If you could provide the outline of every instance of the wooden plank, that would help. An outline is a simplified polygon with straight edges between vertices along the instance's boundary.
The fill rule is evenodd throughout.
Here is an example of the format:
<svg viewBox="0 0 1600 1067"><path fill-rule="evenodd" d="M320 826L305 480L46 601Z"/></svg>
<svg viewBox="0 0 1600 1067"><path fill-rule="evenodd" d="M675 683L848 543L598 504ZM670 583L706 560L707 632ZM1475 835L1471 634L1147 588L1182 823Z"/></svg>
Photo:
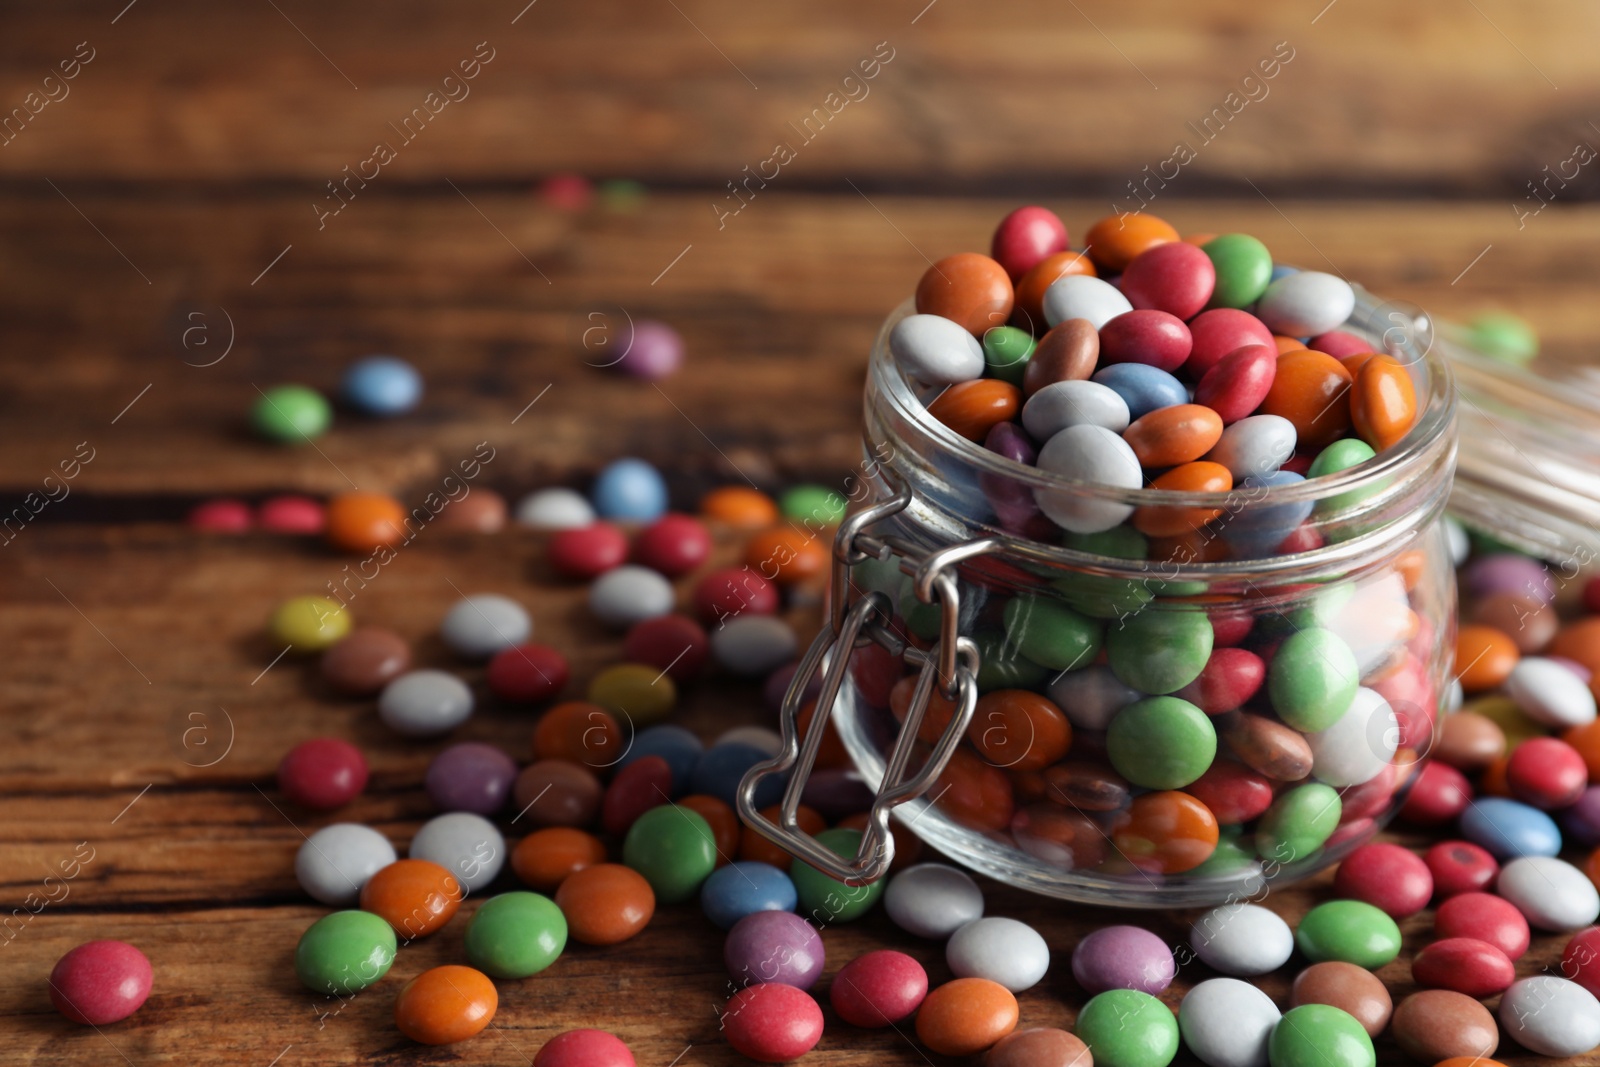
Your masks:
<svg viewBox="0 0 1600 1067"><path fill-rule="evenodd" d="M765 486L793 476L839 478L856 462L865 357L881 317L911 290L929 258L986 246L991 225L1015 201L763 194L720 231L703 197L656 195L632 218L555 216L519 194L473 192L490 224L458 196L359 199L320 234L299 197L269 196L242 210L225 198L184 199L74 190L74 201L154 282L150 286L67 204L50 192L0 201L0 222L14 238L0 251L0 348L20 356L0 363L0 488L25 493L86 440L96 453L72 487L83 494L252 494L290 487L328 494L351 486L417 492L485 439L497 449L490 482L513 493L547 480L580 479L614 456L634 451L658 459L687 491L743 475ZM1446 318L1503 305L1535 321L1555 359L1587 359L1592 335L1587 281L1600 266L1600 209L1555 205L1520 228L1505 202L1412 204L1257 200L1213 203L1158 199L1153 205L1185 229L1226 227L1260 234L1284 261L1340 271L1386 295L1411 300ZM253 440L244 425L258 385L294 379L332 390L347 362L370 351L394 351L414 361L428 378L429 396L417 415L383 425L344 415L316 450L275 448ZM685 371L656 387L598 371L577 341L598 309L672 321L690 347ZM1081 235L1103 204L1049 200ZM251 281L289 244L293 249L254 285Z"/></svg>
<svg viewBox="0 0 1600 1067"><path fill-rule="evenodd" d="M617 0L571 5L479 0L442 7L406 0L375 20L366 10L303 2L224 8L194 0L124 7L123 3L16 12L7 24L5 111L23 105L29 91L62 97L29 119L0 154L0 174L21 178L181 181L280 179L317 198L325 182L369 156L378 139L395 139L398 158L383 171L383 183L488 177L518 182L559 169L635 176L716 190L789 140L798 152L783 181L846 190L846 178L881 190L1019 189L1109 197L1187 140L1199 157L1183 169L1182 186L1250 192L1245 179L1310 188L1523 195L1523 183L1593 133L1586 122L1600 79L1587 47L1598 25L1593 5L1567 0L1530 7L1489 0L1470 10L1445 0L1396 5L1379 0L1264 6L1233 0L1205 4L1067 5L1037 0L1002 5L898 0L893 4L824 3L758 9L730 0L638 5ZM407 144L390 131L482 41L496 57ZM790 130L841 90L857 95L809 142ZM851 89L842 82L882 41L895 57L873 80ZM47 87L42 80L86 40L95 57L71 82ZM1244 82L1277 52L1294 57L1271 81ZM1221 107L1211 140L1193 131Z"/></svg>

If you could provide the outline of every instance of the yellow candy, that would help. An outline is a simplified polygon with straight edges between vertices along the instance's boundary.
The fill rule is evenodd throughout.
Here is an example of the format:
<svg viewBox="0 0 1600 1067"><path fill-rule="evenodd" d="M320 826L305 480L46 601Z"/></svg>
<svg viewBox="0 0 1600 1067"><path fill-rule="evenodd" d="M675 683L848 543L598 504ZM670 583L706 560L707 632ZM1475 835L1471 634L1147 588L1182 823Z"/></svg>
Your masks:
<svg viewBox="0 0 1600 1067"><path fill-rule="evenodd" d="M301 596L285 601L273 614L269 623L269 632L276 641L289 644L296 653L317 652L327 648L347 635L354 624L351 615L337 600L318 596Z"/></svg>
<svg viewBox="0 0 1600 1067"><path fill-rule="evenodd" d="M637 663L624 663L608 667L598 672L591 681L587 694L588 700L620 716L625 715L636 725L646 725L661 720L669 714L676 702L675 686L671 678L655 667Z"/></svg>
<svg viewBox="0 0 1600 1067"><path fill-rule="evenodd" d="M1501 728L1507 739L1508 751L1522 741L1535 737L1547 736L1550 732L1548 728L1537 723L1527 717L1509 697L1489 695L1474 698L1466 702L1460 710L1476 712L1492 720Z"/></svg>

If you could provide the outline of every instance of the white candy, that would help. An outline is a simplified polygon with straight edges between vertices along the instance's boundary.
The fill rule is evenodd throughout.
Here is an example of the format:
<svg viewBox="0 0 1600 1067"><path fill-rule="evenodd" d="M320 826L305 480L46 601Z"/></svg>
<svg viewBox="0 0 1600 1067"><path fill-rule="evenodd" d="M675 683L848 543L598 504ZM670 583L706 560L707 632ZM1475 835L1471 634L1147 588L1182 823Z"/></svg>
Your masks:
<svg viewBox="0 0 1600 1067"><path fill-rule="evenodd" d="M1496 883L1496 893L1517 907L1535 928L1553 931L1568 931L1591 925L1600 915L1600 894L1586 875L1576 867L1558 858L1543 856L1525 856L1510 861L1502 868Z"/></svg>
<svg viewBox="0 0 1600 1067"><path fill-rule="evenodd" d="M587 526L596 521L596 514L588 501L573 489L553 488L534 492L523 497L516 506L515 517L519 524L543 530L575 529Z"/></svg>
<svg viewBox="0 0 1600 1067"><path fill-rule="evenodd" d="M1470 539L1463 525L1447 514L1442 521L1453 565L1459 569L1466 561L1470 553Z"/></svg>
<svg viewBox="0 0 1600 1067"><path fill-rule="evenodd" d="M1513 984L1502 996L1498 1014L1503 1031L1524 1047L1543 1056L1562 1058L1588 1053L1600 1045L1600 1002L1584 987L1563 978L1542 975L1523 979Z"/></svg>
<svg viewBox="0 0 1600 1067"><path fill-rule="evenodd" d="M361 889L378 870L396 861L395 849L382 834L367 826L351 823L335 823L312 833L301 845L295 858L295 873L298 882L306 892L321 903L337 906L356 903Z"/></svg>
<svg viewBox="0 0 1600 1067"><path fill-rule="evenodd" d="M1144 484L1142 468L1132 449L1118 434L1099 426L1079 425L1062 430L1047 441L1038 454L1037 466L1040 470L1069 479L1124 489L1138 489ZM1133 506L1109 500L1093 499L1078 491L1037 489L1034 499L1042 512L1060 526L1074 533L1097 533L1119 525L1133 512Z"/></svg>
<svg viewBox="0 0 1600 1067"><path fill-rule="evenodd" d="M1225 428L1218 442L1206 458L1228 468L1236 485L1247 476L1276 472L1293 454L1297 438L1295 427L1288 419L1274 415L1251 415Z"/></svg>
<svg viewBox="0 0 1600 1067"><path fill-rule="evenodd" d="M982 892L973 879L963 871L945 864L925 863L911 866L894 876L887 885L883 899L885 910L894 923L913 935L932 939L947 938L959 929L983 915L984 903Z"/></svg>
<svg viewBox="0 0 1600 1067"><path fill-rule="evenodd" d="M1572 670L1553 660L1543 657L1524 657L1516 664L1506 682L1506 692L1524 713L1541 724L1561 728L1584 725L1596 719L1596 700L1591 690Z"/></svg>
<svg viewBox="0 0 1600 1067"><path fill-rule="evenodd" d="M1293 934L1285 921L1273 911L1253 904L1235 904L1217 907L1198 918L1191 928L1190 943L1199 958L1214 969L1225 974L1244 977L1268 973L1287 962L1294 950Z"/></svg>
<svg viewBox="0 0 1600 1067"><path fill-rule="evenodd" d="M1313 271L1301 271L1278 279L1270 284L1256 305L1255 315L1276 334L1299 338L1311 337L1337 328L1345 323L1354 309L1355 294L1349 283L1334 275Z"/></svg>
<svg viewBox="0 0 1600 1067"><path fill-rule="evenodd" d="M914 314L899 321L891 330L888 342L890 352L907 376L918 382L930 385L952 384L980 378L986 369L982 347L973 335L952 320L929 314Z"/></svg>
<svg viewBox="0 0 1600 1067"><path fill-rule="evenodd" d="M503 649L523 643L532 634L532 621L528 613L521 605L506 597L492 594L478 594L463 598L448 612L441 626L440 636L444 643L459 655L469 659L487 659Z"/></svg>
<svg viewBox="0 0 1600 1067"><path fill-rule="evenodd" d="M1130 420L1129 408L1123 398L1109 387L1087 380L1069 380L1051 383L1039 389L1025 403L1021 415L1024 427L1036 440L1047 441L1061 430L1074 425L1095 425L1119 433L1126 429Z"/></svg>
<svg viewBox="0 0 1600 1067"><path fill-rule="evenodd" d="M747 677L763 676L794 659L798 648L798 640L792 627L782 619L771 616L743 615L729 620L710 633L710 649L717 662L732 673Z"/></svg>
<svg viewBox="0 0 1600 1067"><path fill-rule="evenodd" d="M1108 730L1111 719L1124 707L1145 695L1123 684L1108 666L1094 666L1063 673L1050 683L1046 694L1066 715L1075 728L1094 731Z"/></svg>
<svg viewBox="0 0 1600 1067"><path fill-rule="evenodd" d="M637 565L621 565L602 575L591 585L588 599L590 610L603 623L619 630L626 629L638 622L670 613L674 607L675 593L671 582L656 571Z"/></svg>
<svg viewBox="0 0 1600 1067"><path fill-rule="evenodd" d="M1015 994L1037 985L1049 968L1049 949L1041 935L1031 927L1017 920L1001 917L988 917L975 920L957 930L946 945L947 964L956 977L977 977L995 981Z"/></svg>
<svg viewBox="0 0 1600 1067"><path fill-rule="evenodd" d="M1128 299L1116 288L1098 277L1083 275L1068 275L1057 280L1046 289L1042 303L1043 311L1048 325L1052 327L1067 319L1079 318L1088 320L1097 331L1110 319L1134 309Z"/></svg>
<svg viewBox="0 0 1600 1067"><path fill-rule="evenodd" d="M433 737L452 731L471 716L475 704L471 690L461 679L443 671L427 669L408 672L389 682L380 693L378 707L380 719L395 732L411 737Z"/></svg>
<svg viewBox="0 0 1600 1067"><path fill-rule="evenodd" d="M1375 778L1392 759L1398 746L1399 730L1398 719L1388 702L1374 690L1361 686L1343 716L1326 730L1305 734L1313 755L1313 776L1338 789L1358 785Z"/></svg>
<svg viewBox="0 0 1600 1067"><path fill-rule="evenodd" d="M408 857L433 862L446 869L470 892L481 890L491 883L503 867L506 857L505 841L499 830L486 818L470 812L454 812L437 816L422 825L410 844Z"/></svg>
<svg viewBox="0 0 1600 1067"><path fill-rule="evenodd" d="M777 732L765 727L751 725L735 727L724 732L714 740L712 747L728 744L741 744L756 748L771 756L776 756L782 749L782 738Z"/></svg>
<svg viewBox="0 0 1600 1067"><path fill-rule="evenodd" d="M1270 1036L1282 1015L1269 996L1253 985L1233 978L1217 978L1203 981L1191 989L1181 1003L1178 1021L1184 1044L1199 1059L1210 1067L1267 1067Z"/></svg>

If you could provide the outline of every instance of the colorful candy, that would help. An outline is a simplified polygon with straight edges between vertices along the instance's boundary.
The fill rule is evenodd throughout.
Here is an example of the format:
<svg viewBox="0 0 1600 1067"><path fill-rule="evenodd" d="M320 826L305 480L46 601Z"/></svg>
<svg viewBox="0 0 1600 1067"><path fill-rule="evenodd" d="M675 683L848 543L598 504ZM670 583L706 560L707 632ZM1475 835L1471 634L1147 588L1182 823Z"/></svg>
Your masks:
<svg viewBox="0 0 1600 1067"><path fill-rule="evenodd" d="M488 975L500 978L526 978L547 968L559 957L567 941L567 923L560 909L548 897L524 891L501 893L483 903L473 915L465 933L464 946L468 962Z"/></svg>
<svg viewBox="0 0 1600 1067"><path fill-rule="evenodd" d="M869 952L847 963L835 977L830 989L830 1004L846 1023L863 1028L879 1028L899 1023L915 1012L928 993L928 980L925 970L914 958L897 951L885 949Z"/></svg>
<svg viewBox="0 0 1600 1067"><path fill-rule="evenodd" d="M303 985L317 993L341 995L357 992L372 985L387 973L396 956L397 942L394 930L382 917L366 911L345 909L319 918L302 936L295 950L295 971Z"/></svg>
<svg viewBox="0 0 1600 1067"><path fill-rule="evenodd" d="M136 946L117 940L96 940L77 946L61 957L53 968L48 981L52 1006L70 1021L95 1027L106 1026L124 1019L136 1012L147 1000L152 987L153 973L149 959Z"/></svg>
<svg viewBox="0 0 1600 1067"><path fill-rule="evenodd" d="M395 1001L396 1027L406 1036L422 1044L441 1045L463 1041L482 1031L492 1020L498 1008L498 994L492 982L480 971L460 965L445 965L426 970L403 986Z"/></svg>
<svg viewBox="0 0 1600 1067"><path fill-rule="evenodd" d="M981 977L955 978L929 992L917 1012L915 1028L918 1039L935 1053L950 1056L970 1056L987 1049L1014 1030L1020 1017L1015 995L997 983Z"/></svg>

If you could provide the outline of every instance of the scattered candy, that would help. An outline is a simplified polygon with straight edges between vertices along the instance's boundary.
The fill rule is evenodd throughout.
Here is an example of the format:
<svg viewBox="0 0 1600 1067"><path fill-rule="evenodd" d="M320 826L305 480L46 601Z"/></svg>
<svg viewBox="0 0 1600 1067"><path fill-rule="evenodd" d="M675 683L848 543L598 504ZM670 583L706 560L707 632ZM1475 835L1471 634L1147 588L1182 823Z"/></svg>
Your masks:
<svg viewBox="0 0 1600 1067"><path fill-rule="evenodd" d="M1166 1067L1176 1055L1180 1035L1178 1022L1169 1008L1151 995L1131 989L1114 989L1095 995L1078 1011L1076 1034L1091 1049L1097 1067Z"/></svg>
<svg viewBox="0 0 1600 1067"><path fill-rule="evenodd" d="M457 677L442 671L428 669L411 671L396 678L383 688L378 701L379 716L386 726L403 736L421 738L438 736L451 731L467 720L473 712L474 702L470 688Z"/></svg>
<svg viewBox="0 0 1600 1067"><path fill-rule="evenodd" d="M271 440L293 444L308 442L324 434L332 423L332 410L326 399L316 391L303 385L281 385L262 390L251 414L252 425L260 435Z"/></svg>
<svg viewBox="0 0 1600 1067"><path fill-rule="evenodd" d="M1183 997L1178 1016L1179 1028L1184 1043L1193 1054L1209 1067L1266 1067L1269 1060L1269 1040L1282 1015L1267 995L1249 983L1231 978L1217 978L1199 982Z"/></svg>
<svg viewBox="0 0 1600 1067"><path fill-rule="evenodd" d="M535 893L516 891L497 895L484 902L473 915L465 933L464 946L468 962L492 977L517 979L528 977L546 969L559 957L567 941L567 923L561 911L549 898Z"/></svg>
<svg viewBox="0 0 1600 1067"><path fill-rule="evenodd" d="M315 738L297 744L278 764L277 777L279 789L292 803L319 810L333 810L350 802L364 789L368 778L367 764L360 750L348 742L337 738Z"/></svg>
<svg viewBox="0 0 1600 1067"><path fill-rule="evenodd" d="M836 1013L848 1024L865 1028L879 1028L898 1023L910 1016L924 1000L928 992L928 980L925 970L914 958L897 951L884 949L869 952L849 962L836 974L830 989L830 1001Z"/></svg>
<svg viewBox="0 0 1600 1067"><path fill-rule="evenodd" d="M460 965L445 965L426 970L403 986L395 1001L396 1027L406 1036L422 1044L441 1045L463 1041L482 1031L492 1020L498 1008L498 995L492 982L480 971Z"/></svg>
<svg viewBox="0 0 1600 1067"><path fill-rule="evenodd" d="M934 989L924 998L917 1012L915 1027L918 1039L935 1053L950 1056L970 1056L987 1049L1014 1030L1019 1019L1019 1009L1014 995L998 983L982 978L957 978Z"/></svg>
<svg viewBox="0 0 1600 1067"><path fill-rule="evenodd" d="M353 823L336 823L314 831L297 850L294 868L297 881L307 894L322 903L336 906L356 903L364 885L379 871L395 863L397 854L388 839L374 829Z"/></svg>
<svg viewBox="0 0 1600 1067"><path fill-rule="evenodd" d="M505 649L525 642L532 633L532 621L524 607L509 598L493 594L478 594L462 598L447 613L441 625L440 636L446 646L465 659L484 660Z"/></svg>
<svg viewBox="0 0 1600 1067"><path fill-rule="evenodd" d="M421 376L410 363L393 356L376 355L363 358L349 367L342 381L341 396L348 405L368 415L390 417L408 412L416 407L422 396L423 386Z"/></svg>
<svg viewBox="0 0 1600 1067"><path fill-rule="evenodd" d="M380 916L362 910L344 910L325 915L308 928L299 941L295 953L295 973L306 987L317 993L341 995L357 992L374 984L388 972L397 952L396 936L390 925Z"/></svg>
<svg viewBox="0 0 1600 1067"><path fill-rule="evenodd" d="M432 861L455 875L468 892L476 892L488 886L503 867L507 851L503 837L492 822L480 815L467 811L454 811L437 816L421 825L407 850L411 858Z"/></svg>
<svg viewBox="0 0 1600 1067"><path fill-rule="evenodd" d="M320 662L321 676L334 689L343 695L360 696L375 694L409 669L411 662L410 646L400 636L388 630L371 627L357 628L325 651Z"/></svg>
<svg viewBox="0 0 1600 1067"><path fill-rule="evenodd" d="M958 977L986 977L1015 993L1029 989L1042 980L1049 966L1049 950L1043 938L1030 926L1014 919L996 916L977 919L958 929L946 944L946 959L952 973Z"/></svg>
<svg viewBox="0 0 1600 1067"><path fill-rule="evenodd" d="M762 1063L785 1063L799 1058L812 1049L822 1037L824 1023L820 1007L808 994L792 986L774 983L764 983L744 987L731 998L721 1017L721 1025L730 1045L743 1055Z"/></svg>
<svg viewBox="0 0 1600 1067"><path fill-rule="evenodd" d="M96 940L77 946L61 957L52 970L48 980L51 1002L58 1012L73 1022L98 1027L121 1021L136 1012L147 1000L152 987L153 973L149 959L136 946L117 940Z"/></svg>
<svg viewBox="0 0 1600 1067"><path fill-rule="evenodd" d="M1393 1012L1392 999L1382 980L1365 968L1342 961L1328 961L1311 965L1296 976L1291 989L1291 1004L1296 1007L1307 1004L1327 1005L1341 1010L1357 1020L1370 1037L1375 1037L1387 1027Z"/></svg>

